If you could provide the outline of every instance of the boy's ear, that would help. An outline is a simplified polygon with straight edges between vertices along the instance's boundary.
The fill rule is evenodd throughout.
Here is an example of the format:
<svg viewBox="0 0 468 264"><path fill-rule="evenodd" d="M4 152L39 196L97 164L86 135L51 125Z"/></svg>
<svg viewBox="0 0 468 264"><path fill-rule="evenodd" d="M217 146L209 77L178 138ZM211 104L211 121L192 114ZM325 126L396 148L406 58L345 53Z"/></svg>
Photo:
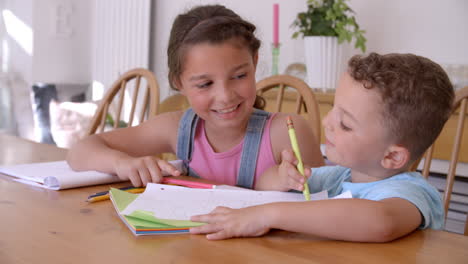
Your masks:
<svg viewBox="0 0 468 264"><path fill-rule="evenodd" d="M391 145L385 154L384 158L382 159L381 164L384 168L389 169L400 169L407 165L410 159L410 153L407 148L399 145Z"/></svg>
<svg viewBox="0 0 468 264"><path fill-rule="evenodd" d="M258 61L258 52L256 52L253 57L253 61L255 68L256 68Z"/></svg>
<svg viewBox="0 0 468 264"><path fill-rule="evenodd" d="M175 86L176 90L177 90L182 94L184 95L184 89L182 89L182 86L180 80L177 78L173 78L175 79L171 82L173 82L173 86Z"/></svg>

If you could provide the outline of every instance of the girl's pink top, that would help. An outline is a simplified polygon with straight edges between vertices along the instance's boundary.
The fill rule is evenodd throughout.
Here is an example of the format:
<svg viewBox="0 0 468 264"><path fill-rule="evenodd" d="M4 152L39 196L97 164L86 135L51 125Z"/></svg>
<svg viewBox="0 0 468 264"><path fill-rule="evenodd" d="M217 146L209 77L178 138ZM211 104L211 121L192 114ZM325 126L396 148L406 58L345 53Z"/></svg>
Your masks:
<svg viewBox="0 0 468 264"><path fill-rule="evenodd" d="M239 169L244 140L241 141L238 145L227 151L221 153L217 153L213 150L206 137L205 130L204 120L200 119L197 125L193 148L192 159L188 166L204 179L212 180L218 183L232 185L236 185L237 177ZM271 114L265 125L258 154L256 170L255 174L254 185L265 170L272 166L276 165L272 149L270 137L270 132L271 122L275 115L276 114Z"/></svg>

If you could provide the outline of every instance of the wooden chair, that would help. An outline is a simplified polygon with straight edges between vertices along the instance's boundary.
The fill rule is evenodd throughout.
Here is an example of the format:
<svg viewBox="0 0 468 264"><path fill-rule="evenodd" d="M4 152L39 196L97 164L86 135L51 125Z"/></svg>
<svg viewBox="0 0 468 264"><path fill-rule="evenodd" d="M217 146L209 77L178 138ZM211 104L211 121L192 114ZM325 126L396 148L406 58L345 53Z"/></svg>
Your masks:
<svg viewBox="0 0 468 264"><path fill-rule="evenodd" d="M88 135L103 132L109 115L112 117L114 129L119 127L123 120L124 100L127 93L132 93L131 100L131 106L128 123L127 121L125 126L132 126L136 117L138 111L136 111L139 107L139 123L158 113L159 97L159 87L156 79L153 73L148 70L141 68L137 68L129 71L120 76L106 93L101 101L93 118L90 126L87 132ZM113 117L109 110L111 104L117 107ZM134 81L135 85L132 92L130 91L129 82ZM146 90L140 88L142 81L144 79L146 83ZM119 94L117 102L113 102L117 94Z"/></svg>
<svg viewBox="0 0 468 264"><path fill-rule="evenodd" d="M467 236L468 236L468 212L467 214L467 218L466 219L465 226L464 235Z"/></svg>
<svg viewBox="0 0 468 264"><path fill-rule="evenodd" d="M444 192L444 206L445 214L447 215L448 210L452 192L459 155L462 141L463 133L465 125L465 118L467 114L468 94L468 86L463 88L456 91L455 95L455 99L453 107L452 113L458 114L458 118L456 130L456 133L453 139L453 143L448 171L447 175L446 184ZM426 152L424 156L424 160L422 172L423 176L427 179L429 175L429 171L431 164L433 154L434 150L434 143ZM468 235L468 215L465 226L465 235Z"/></svg>
<svg viewBox="0 0 468 264"><path fill-rule="evenodd" d="M188 101L185 96L179 93L175 93L175 94L169 96L163 100L160 104L158 109L158 113L172 112L177 111L184 111L191 107Z"/></svg>
<svg viewBox="0 0 468 264"><path fill-rule="evenodd" d="M298 114L304 114L312 126L315 135L318 140L320 140L321 126L320 116L318 104L312 90L305 82L298 78L288 75L274 75L258 82L256 86L257 88L257 93L266 99L267 104L265 108L266 111L275 112L290 112ZM274 106L268 102L275 102Z"/></svg>

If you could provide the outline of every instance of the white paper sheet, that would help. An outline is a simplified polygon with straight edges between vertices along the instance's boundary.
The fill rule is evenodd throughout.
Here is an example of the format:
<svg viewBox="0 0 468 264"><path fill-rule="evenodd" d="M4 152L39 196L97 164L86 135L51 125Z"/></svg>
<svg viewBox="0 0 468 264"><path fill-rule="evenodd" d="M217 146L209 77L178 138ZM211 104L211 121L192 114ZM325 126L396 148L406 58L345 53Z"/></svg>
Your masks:
<svg viewBox="0 0 468 264"><path fill-rule="evenodd" d="M30 181L37 184L42 187L54 190L58 190L109 183L123 181L116 176L95 171L89 171L77 172L72 170L65 161L58 161L56 162L34 163L0 167L0 173L19 178L23 181L20 182ZM182 167L182 161L179 160L175 161L170 162L180 170Z"/></svg>
<svg viewBox="0 0 468 264"><path fill-rule="evenodd" d="M197 189L149 183L144 193L140 194L121 214L128 215L137 210L149 211L153 213L155 217L163 219L182 220L189 220L191 216L195 215L208 213L218 206L226 206L232 208L239 208L275 202L303 202L304 198L302 193L267 191L237 190L225 189ZM319 193L311 194L311 200L319 200L328 199L327 191L323 191ZM351 198L351 192L333 198Z"/></svg>

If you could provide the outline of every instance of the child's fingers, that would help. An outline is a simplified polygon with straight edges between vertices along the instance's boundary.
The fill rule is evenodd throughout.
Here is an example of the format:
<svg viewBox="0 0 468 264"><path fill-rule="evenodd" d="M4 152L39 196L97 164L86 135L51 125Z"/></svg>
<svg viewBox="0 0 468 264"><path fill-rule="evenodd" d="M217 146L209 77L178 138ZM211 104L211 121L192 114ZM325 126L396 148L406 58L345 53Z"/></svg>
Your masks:
<svg viewBox="0 0 468 264"><path fill-rule="evenodd" d="M191 217L190 220L192 221L206 223L212 223L216 221L216 215L215 215L211 213L210 214L200 215L196 215ZM200 229L202 230L204 230L208 227L205 227L205 229Z"/></svg>
<svg viewBox="0 0 468 264"><path fill-rule="evenodd" d="M229 213L232 209L228 207L224 206L218 206L210 213L213 214L213 213L222 214Z"/></svg>
<svg viewBox="0 0 468 264"><path fill-rule="evenodd" d="M285 162L293 163L293 165L296 161L295 155L294 155L293 151L289 149L286 149L281 152L281 158L282 162L287 161Z"/></svg>
<svg viewBox="0 0 468 264"><path fill-rule="evenodd" d="M221 206L219 206L214 209L208 214L200 215L196 215L191 217L191 221L194 221L208 223L213 223L219 221L221 216L225 215L227 213L232 209L227 207Z"/></svg>
<svg viewBox="0 0 468 264"><path fill-rule="evenodd" d="M304 183L300 180L291 178L289 180L289 188L292 189L299 191L303 191L304 187Z"/></svg>
<svg viewBox="0 0 468 264"><path fill-rule="evenodd" d="M164 171L173 176L177 176L181 175L181 173L175 166L168 162L164 160L158 159L156 159L156 161L160 169Z"/></svg>
<svg viewBox="0 0 468 264"><path fill-rule="evenodd" d="M138 187L142 186L142 183L138 173L138 170L134 169L133 168L128 176L128 177L134 187Z"/></svg>
<svg viewBox="0 0 468 264"><path fill-rule="evenodd" d="M153 183L157 183L161 181L162 177L162 173L160 168L156 162L152 159L151 159L146 162L146 165L150 174L151 180Z"/></svg>
<svg viewBox="0 0 468 264"><path fill-rule="evenodd" d="M206 238L209 240L220 240L230 238L232 237L226 230L222 229L219 231L210 233L206 235Z"/></svg>
<svg viewBox="0 0 468 264"><path fill-rule="evenodd" d="M222 207L218 207L209 214L192 216L190 220L193 221L207 223L207 224L198 227L194 227L190 228L190 234L208 234L206 237L207 239L214 240L224 239L230 237L225 231L223 225L224 219L225 221L225 216L224 212L228 211L230 208Z"/></svg>
<svg viewBox="0 0 468 264"><path fill-rule="evenodd" d="M189 231L192 234L208 234L221 231L222 229L219 224L214 223L212 224L206 224L201 226L195 227L190 228ZM199 221L197 222L201 222L203 221ZM191 220L194 221L196 220Z"/></svg>
<svg viewBox="0 0 468 264"><path fill-rule="evenodd" d="M311 173L312 169L309 167L305 167L304 170L304 175L307 180L311 175Z"/></svg>
<svg viewBox="0 0 468 264"><path fill-rule="evenodd" d="M141 181L144 187L145 186L146 186L148 182L151 182L151 176L149 171L147 167L146 166L141 168L138 171Z"/></svg>
<svg viewBox="0 0 468 264"><path fill-rule="evenodd" d="M299 173L295 167L291 166L292 167L288 168L288 183L290 188L295 190L302 191L304 188L303 184L304 186L305 179L303 175Z"/></svg>

